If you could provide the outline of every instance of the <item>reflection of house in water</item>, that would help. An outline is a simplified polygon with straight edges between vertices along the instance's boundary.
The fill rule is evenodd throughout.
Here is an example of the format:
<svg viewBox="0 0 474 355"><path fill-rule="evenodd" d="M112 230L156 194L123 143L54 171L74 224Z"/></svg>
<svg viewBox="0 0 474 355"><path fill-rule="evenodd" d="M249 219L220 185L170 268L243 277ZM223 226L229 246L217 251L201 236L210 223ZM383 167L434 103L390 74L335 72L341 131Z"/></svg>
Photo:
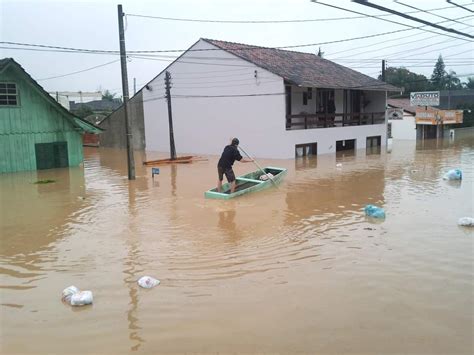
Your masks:
<svg viewBox="0 0 474 355"><path fill-rule="evenodd" d="M70 168L68 169L58 169L10 174L0 175L0 191L1 199L0 210L2 221L2 243L0 243L0 250L2 255L30 254L38 251L63 236L72 217L78 211L87 207L91 203L85 198L86 192L83 168ZM55 179L55 183L43 184L34 184L34 182L41 179Z"/></svg>
<svg viewBox="0 0 474 355"><path fill-rule="evenodd" d="M297 182L289 183L286 195L287 212L285 217L287 223L299 223L303 219L310 218L311 216L325 214L334 216L329 218L338 218L339 215L348 211L359 211L366 203L384 204L385 174L385 168L381 166L368 168L366 163L349 170L346 164L340 171L324 172L320 172L314 171L314 178L301 179Z"/></svg>

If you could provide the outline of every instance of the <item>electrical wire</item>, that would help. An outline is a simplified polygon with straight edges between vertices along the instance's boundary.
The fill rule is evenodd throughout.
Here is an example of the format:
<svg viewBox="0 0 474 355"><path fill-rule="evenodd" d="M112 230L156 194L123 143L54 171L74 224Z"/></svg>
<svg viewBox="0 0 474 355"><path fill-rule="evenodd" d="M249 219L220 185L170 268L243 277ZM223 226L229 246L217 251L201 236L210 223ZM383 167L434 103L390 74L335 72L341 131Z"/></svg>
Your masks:
<svg viewBox="0 0 474 355"><path fill-rule="evenodd" d="M97 68L103 67L111 64L116 63L120 61L120 59L112 61L106 63L88 68L81 70L65 74L49 77L46 78L36 79L36 81L42 81L49 80L53 79L60 78L81 73L96 69Z"/></svg>
<svg viewBox="0 0 474 355"><path fill-rule="evenodd" d="M423 12L449 21L458 23L463 24L465 23L463 23L458 21L454 19L447 18L447 17L436 14L434 14L430 12L432 10L424 10L414 6L410 5L404 3L399 0L394 0L394 2L406 7L414 9L420 11L418 12ZM474 26L468 25L469 27L473 27ZM411 12L409 12L404 13L407 14Z"/></svg>
<svg viewBox="0 0 474 355"><path fill-rule="evenodd" d="M126 14L127 16L134 17L153 19L163 20L170 21L191 22L208 23L231 24L260 24L297 23L314 22L335 21L342 20L361 19L367 16L359 16L343 17L329 18L307 19L274 20L213 20L207 19L185 18L166 17L160 16L156 16L136 14ZM445 7L437 8L425 10L410 11L406 13L416 13L430 11L436 11L448 9L452 8L452 6L447 6ZM392 14L383 14L379 15L376 15L376 17L380 17L395 16Z"/></svg>
<svg viewBox="0 0 474 355"><path fill-rule="evenodd" d="M414 29L420 29L424 31L453 38L460 39L467 41L472 41L472 40L465 38L460 38L446 33L442 33L431 30L425 29L426 28L421 28L421 26L416 27L411 25L406 24L396 21L390 20L383 18L379 18L374 15L365 14L357 11L347 9L337 6L320 2L316 0L311 0L313 3L326 6L337 9L366 16L371 18L375 18L383 21L392 23L407 27Z"/></svg>

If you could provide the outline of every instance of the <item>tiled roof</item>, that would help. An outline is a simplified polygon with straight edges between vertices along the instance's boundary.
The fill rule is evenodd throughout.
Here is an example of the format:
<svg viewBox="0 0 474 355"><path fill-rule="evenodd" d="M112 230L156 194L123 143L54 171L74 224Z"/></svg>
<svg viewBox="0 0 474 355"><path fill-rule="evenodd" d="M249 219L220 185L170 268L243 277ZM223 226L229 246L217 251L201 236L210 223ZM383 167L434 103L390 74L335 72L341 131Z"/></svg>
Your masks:
<svg viewBox="0 0 474 355"><path fill-rule="evenodd" d="M394 86L375 79L351 69L320 57L314 54L262 47L223 41L208 39L201 39L207 42L271 72L283 78L293 84L308 87L324 88L357 89L391 91L400 91L400 89Z"/></svg>
<svg viewBox="0 0 474 355"><path fill-rule="evenodd" d="M410 103L410 99L408 98L401 98L397 99L387 99L387 104L392 107L396 108L400 108L409 113L415 114L416 110L416 106L411 106Z"/></svg>

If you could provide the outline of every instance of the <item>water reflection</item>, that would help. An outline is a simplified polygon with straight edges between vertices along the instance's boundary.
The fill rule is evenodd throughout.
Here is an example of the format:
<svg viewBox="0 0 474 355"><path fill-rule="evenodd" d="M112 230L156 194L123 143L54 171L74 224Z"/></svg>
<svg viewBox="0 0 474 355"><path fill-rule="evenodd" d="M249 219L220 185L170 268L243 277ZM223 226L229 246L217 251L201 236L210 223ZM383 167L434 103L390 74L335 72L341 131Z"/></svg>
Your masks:
<svg viewBox="0 0 474 355"><path fill-rule="evenodd" d="M143 269L140 261L143 256L141 252L140 235L135 221L139 210L136 199L136 182L128 182L128 208L130 217L128 220L128 229L126 232L125 246L127 247L127 256L124 263L124 284L128 289L129 301L128 306L127 317L129 333L129 338L131 342L130 350L135 351L139 349L145 341L140 334L141 327L139 323L138 313L139 303L138 291L136 281Z"/></svg>

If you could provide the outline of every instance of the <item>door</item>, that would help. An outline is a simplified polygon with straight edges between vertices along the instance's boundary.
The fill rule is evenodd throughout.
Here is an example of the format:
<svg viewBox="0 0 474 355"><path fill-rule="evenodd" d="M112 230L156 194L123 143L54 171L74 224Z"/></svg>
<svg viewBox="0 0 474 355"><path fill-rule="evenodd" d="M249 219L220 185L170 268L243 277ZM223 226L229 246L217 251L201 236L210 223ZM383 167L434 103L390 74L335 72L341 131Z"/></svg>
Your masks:
<svg viewBox="0 0 474 355"><path fill-rule="evenodd" d="M57 168L68 167L68 155L67 142L54 142L52 143L41 143L35 144L35 149L37 169L39 170Z"/></svg>

